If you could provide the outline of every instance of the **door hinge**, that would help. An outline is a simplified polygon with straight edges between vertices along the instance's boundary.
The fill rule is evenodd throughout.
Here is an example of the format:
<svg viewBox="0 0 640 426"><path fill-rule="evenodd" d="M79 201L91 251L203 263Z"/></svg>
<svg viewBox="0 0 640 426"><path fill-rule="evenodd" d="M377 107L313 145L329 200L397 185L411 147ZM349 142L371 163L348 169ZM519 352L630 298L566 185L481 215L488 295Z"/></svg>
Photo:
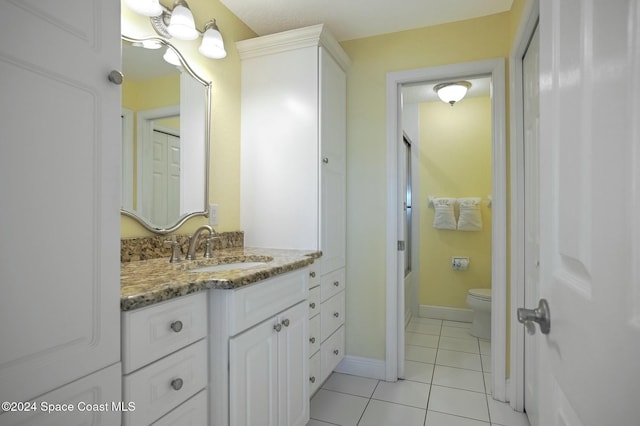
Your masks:
<svg viewBox="0 0 640 426"><path fill-rule="evenodd" d="M397 243L398 251L404 251L405 249L405 241L399 239Z"/></svg>

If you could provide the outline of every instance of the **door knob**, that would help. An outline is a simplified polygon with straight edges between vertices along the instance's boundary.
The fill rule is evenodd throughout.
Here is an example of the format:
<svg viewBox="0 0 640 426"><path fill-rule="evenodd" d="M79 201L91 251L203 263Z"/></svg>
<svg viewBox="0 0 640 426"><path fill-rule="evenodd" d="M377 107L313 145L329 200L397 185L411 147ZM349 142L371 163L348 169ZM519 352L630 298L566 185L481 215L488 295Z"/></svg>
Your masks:
<svg viewBox="0 0 640 426"><path fill-rule="evenodd" d="M108 75L108 80L114 84L119 85L121 85L123 81L124 77L122 73L120 71L116 70L112 70Z"/></svg>
<svg viewBox="0 0 640 426"><path fill-rule="evenodd" d="M540 327L541 332L544 334L548 334L550 330L550 312L548 303L545 299L541 299L537 308L534 309L518 308L517 312L518 320L521 323L525 325L529 334L533 334L535 332L535 328L532 323L537 323Z"/></svg>

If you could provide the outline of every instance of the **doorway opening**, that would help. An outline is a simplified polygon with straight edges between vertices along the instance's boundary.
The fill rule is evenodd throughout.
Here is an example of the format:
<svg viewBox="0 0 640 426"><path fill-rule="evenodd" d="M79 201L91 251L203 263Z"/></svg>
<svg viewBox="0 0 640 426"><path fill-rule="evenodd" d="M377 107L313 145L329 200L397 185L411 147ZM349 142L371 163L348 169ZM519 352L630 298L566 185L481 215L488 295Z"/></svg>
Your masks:
<svg viewBox="0 0 640 426"><path fill-rule="evenodd" d="M505 375L506 357L506 120L504 59L489 60L390 73L387 77L387 179L388 184L387 223L387 314L385 380L396 381L404 368L404 329L405 321L404 252L398 250L397 241L403 240L403 204L405 195L399 182L400 153L398 147L403 136L402 119L402 86L426 82L489 76L491 83L491 127L492 141L491 145L492 167L492 224L491 235L492 245L491 254L492 260L491 271L493 294L492 321L492 349L493 391L494 399L506 401L506 379ZM419 193L414 186L412 197L413 215L416 216L416 205L427 200L419 200Z"/></svg>

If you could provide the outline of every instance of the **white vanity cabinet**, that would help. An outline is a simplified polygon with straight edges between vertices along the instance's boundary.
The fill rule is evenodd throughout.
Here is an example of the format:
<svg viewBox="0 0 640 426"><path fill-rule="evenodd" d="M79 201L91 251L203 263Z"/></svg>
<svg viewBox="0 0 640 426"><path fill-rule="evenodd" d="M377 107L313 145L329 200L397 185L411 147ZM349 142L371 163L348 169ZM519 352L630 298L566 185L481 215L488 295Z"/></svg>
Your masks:
<svg viewBox="0 0 640 426"><path fill-rule="evenodd" d="M152 305L148 307L122 313L122 322L123 401L135 403L135 410L123 412L123 425L128 426L166 425L199 424L207 424L207 367L208 361L206 337L207 333L207 292L201 292Z"/></svg>
<svg viewBox="0 0 640 426"><path fill-rule="evenodd" d="M308 268L302 268L234 290L209 290L210 400L210 424L214 426L260 426L264 425L283 426L305 426L309 419L308 350Z"/></svg>
<svg viewBox="0 0 640 426"><path fill-rule="evenodd" d="M313 249L322 251L322 257L311 266L317 282L312 279L312 289L322 281L340 282L331 295L342 293L338 301L331 301L328 294L321 295L310 312L312 334L318 322L328 336L310 336L317 341L310 346L311 366L310 385L312 392L324 381L330 372L313 370L318 366L335 367L344 355L344 272L346 253L346 73L350 60L340 46L322 24L237 42L242 63L241 128L241 225L245 233L245 244L254 247ZM331 302L331 309L325 307L327 318L320 307ZM326 352L324 364L317 357ZM339 318L333 317L339 307Z"/></svg>

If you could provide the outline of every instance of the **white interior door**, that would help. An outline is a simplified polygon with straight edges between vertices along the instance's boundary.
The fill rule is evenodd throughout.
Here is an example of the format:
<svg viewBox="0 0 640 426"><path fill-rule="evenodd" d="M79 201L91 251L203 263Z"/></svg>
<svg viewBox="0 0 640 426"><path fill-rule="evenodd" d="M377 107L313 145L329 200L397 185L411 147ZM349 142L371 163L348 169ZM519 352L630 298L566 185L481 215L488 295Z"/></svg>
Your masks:
<svg viewBox="0 0 640 426"><path fill-rule="evenodd" d="M639 172L640 98L640 3L636 0L599 1L595 0L541 0L540 5L540 167L541 243L540 296L549 300L552 327L548 335L536 334L539 347L538 392L540 424L545 426L566 425L637 425L640 420L640 288L639 280L640 206Z"/></svg>
<svg viewBox="0 0 640 426"><path fill-rule="evenodd" d="M144 197L150 196L152 208L147 217L155 224L160 226L176 222L180 216L180 156L181 150L179 137L159 131L154 131L152 143L152 178L148 180L151 185L144 188Z"/></svg>
<svg viewBox="0 0 640 426"><path fill-rule="evenodd" d="M524 220L525 252L524 272L525 276L525 307L535 307L538 303L539 269L539 135L539 38L537 29L533 35L523 58L522 74L523 88L523 103L524 153L525 162L524 175L525 222ZM525 387L524 398L525 408L532 426L539 426L536 393L536 336L525 334Z"/></svg>

